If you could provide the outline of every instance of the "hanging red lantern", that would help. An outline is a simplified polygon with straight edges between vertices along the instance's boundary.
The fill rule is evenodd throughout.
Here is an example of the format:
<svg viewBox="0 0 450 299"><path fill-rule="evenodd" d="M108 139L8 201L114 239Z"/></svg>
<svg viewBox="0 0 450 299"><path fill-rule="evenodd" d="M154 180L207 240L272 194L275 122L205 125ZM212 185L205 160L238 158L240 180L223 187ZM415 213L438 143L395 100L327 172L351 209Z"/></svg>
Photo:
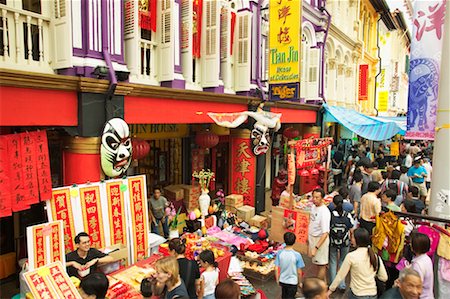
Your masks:
<svg viewBox="0 0 450 299"><path fill-rule="evenodd" d="M288 127L290 128L286 128L283 132L284 137L288 138L289 139L293 139L299 136L299 131L293 128L294 127Z"/></svg>
<svg viewBox="0 0 450 299"><path fill-rule="evenodd" d="M300 174L301 177L309 177L311 175L309 171L305 169L301 171Z"/></svg>
<svg viewBox="0 0 450 299"><path fill-rule="evenodd" d="M143 158L147 156L150 150L150 144L144 140L135 138L132 139L133 154L132 152L133 158L134 160L138 160Z"/></svg>
<svg viewBox="0 0 450 299"><path fill-rule="evenodd" d="M216 134L209 131L204 131L206 132L200 132L196 134L195 140L196 144L201 148L212 148L216 146L219 142L219 136Z"/></svg>

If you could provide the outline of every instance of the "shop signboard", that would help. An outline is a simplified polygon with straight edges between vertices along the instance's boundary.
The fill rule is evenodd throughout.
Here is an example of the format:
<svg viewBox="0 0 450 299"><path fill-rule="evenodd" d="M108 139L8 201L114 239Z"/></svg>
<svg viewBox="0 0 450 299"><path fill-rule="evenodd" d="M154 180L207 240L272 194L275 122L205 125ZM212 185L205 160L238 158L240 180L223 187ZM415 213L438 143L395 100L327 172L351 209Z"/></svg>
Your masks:
<svg viewBox="0 0 450 299"><path fill-rule="evenodd" d="M438 92L443 41L446 5L448 1L442 0L434 0L430 1L414 1L413 31L411 45L408 100L407 131L404 138L418 140L434 140L436 121L436 115L438 103Z"/></svg>
<svg viewBox="0 0 450 299"><path fill-rule="evenodd" d="M256 165L256 161L255 157L252 153L252 147L250 138L246 137L233 137L231 139L231 179L230 184L231 188L230 193L243 195L244 199L244 205L255 206Z"/></svg>
<svg viewBox="0 0 450 299"><path fill-rule="evenodd" d="M301 17L302 1L298 0L278 0L269 2L269 92L270 100L274 101L281 100L287 100L294 101L299 100L300 79L301 35Z"/></svg>
<svg viewBox="0 0 450 299"><path fill-rule="evenodd" d="M188 125L184 124L129 124L131 136L142 139L147 140L167 139L172 138L180 138L187 137L189 133Z"/></svg>
<svg viewBox="0 0 450 299"><path fill-rule="evenodd" d="M378 94L378 111L381 112L387 112L388 110L388 106L389 92L387 91L380 91Z"/></svg>

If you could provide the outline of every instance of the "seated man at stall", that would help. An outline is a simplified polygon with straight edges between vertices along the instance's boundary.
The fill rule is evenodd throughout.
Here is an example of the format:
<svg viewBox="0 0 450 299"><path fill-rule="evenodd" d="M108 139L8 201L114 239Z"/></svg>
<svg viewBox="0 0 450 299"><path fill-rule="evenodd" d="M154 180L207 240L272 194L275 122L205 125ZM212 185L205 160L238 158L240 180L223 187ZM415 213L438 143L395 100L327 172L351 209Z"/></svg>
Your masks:
<svg viewBox="0 0 450 299"><path fill-rule="evenodd" d="M97 271L97 266L100 265L109 263L114 261L113 257L109 256L106 254L94 248L89 247L91 246L90 236L85 232L80 232L74 239L76 250L66 254L66 262L67 272L69 276L74 276L79 278L83 278L89 274Z"/></svg>

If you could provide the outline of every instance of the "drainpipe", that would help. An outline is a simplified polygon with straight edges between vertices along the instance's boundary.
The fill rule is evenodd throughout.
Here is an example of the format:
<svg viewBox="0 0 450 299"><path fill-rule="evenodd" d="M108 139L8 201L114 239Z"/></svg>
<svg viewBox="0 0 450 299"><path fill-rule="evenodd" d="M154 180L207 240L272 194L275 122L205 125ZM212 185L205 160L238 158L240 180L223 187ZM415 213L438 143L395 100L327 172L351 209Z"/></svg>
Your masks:
<svg viewBox="0 0 450 299"><path fill-rule="evenodd" d="M265 92L263 88L261 80L262 72L260 62L262 58L261 55L261 20L262 20L261 15L261 8L263 1L264 0L258 0L256 17L258 21L257 23L256 30L257 39L256 60L257 69L256 72L256 79L257 85L261 92L263 102L267 101Z"/></svg>
<svg viewBox="0 0 450 299"><path fill-rule="evenodd" d="M378 78L381 73L382 62L380 54L381 52L379 44L379 26L380 28L379 24L381 20L381 13L380 16L377 21L377 54L379 61L379 69L377 75L375 76L375 80L374 99L374 108L376 111L376 116L378 116L379 112L377 108L377 82Z"/></svg>
<svg viewBox="0 0 450 299"><path fill-rule="evenodd" d="M321 61L321 74L322 82L321 87L319 93L319 97L321 97L322 98L324 102L326 102L324 90L324 78L325 60L324 62L325 55L326 43L331 23L331 15L325 7L326 1L327 0L322 0L321 3L321 7L318 9L327 14L327 26L325 32L325 34L322 46Z"/></svg>
<svg viewBox="0 0 450 299"><path fill-rule="evenodd" d="M110 77L110 84L107 93L107 100L110 100L114 94L117 84L117 80L113 66L111 60L111 55L109 50L108 37L108 22L107 9L108 5L107 0L101 0L101 15L102 29L101 27L102 33L102 53L106 64L108 68L108 72Z"/></svg>

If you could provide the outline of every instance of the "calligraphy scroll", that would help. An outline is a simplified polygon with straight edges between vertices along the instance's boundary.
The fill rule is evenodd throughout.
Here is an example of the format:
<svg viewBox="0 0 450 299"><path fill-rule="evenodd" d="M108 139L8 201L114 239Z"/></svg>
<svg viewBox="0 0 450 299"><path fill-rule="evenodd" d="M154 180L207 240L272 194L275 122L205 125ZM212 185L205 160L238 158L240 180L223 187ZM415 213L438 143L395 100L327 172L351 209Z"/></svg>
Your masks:
<svg viewBox="0 0 450 299"><path fill-rule="evenodd" d="M36 159L35 158L38 182L40 201L50 200L52 193L52 186L50 165L47 135L46 131L39 131L34 134L35 143Z"/></svg>
<svg viewBox="0 0 450 299"><path fill-rule="evenodd" d="M100 197L100 188L98 184L86 187L79 187L81 207L83 218L84 231L89 234L91 241L91 246L95 248L102 248L106 246L105 242L103 224L102 209Z"/></svg>
<svg viewBox="0 0 450 299"><path fill-rule="evenodd" d="M28 272L24 273L25 280L32 294L34 299L64 298L69 299L81 299L81 296L65 271L63 266L60 262L56 262Z"/></svg>
<svg viewBox="0 0 450 299"><path fill-rule="evenodd" d="M11 204L12 196L11 198L10 179L9 165L8 152L8 138L5 136L0 136L0 218L12 215Z"/></svg>
<svg viewBox="0 0 450 299"><path fill-rule="evenodd" d="M297 211L297 213L296 233L297 240L296 238L296 243L303 244L307 244L308 238L309 215L308 213Z"/></svg>
<svg viewBox="0 0 450 299"><path fill-rule="evenodd" d="M70 186L65 188L59 188L53 189L52 194L51 200L47 202L47 207L49 219L54 221L59 220L63 220L64 247L66 253L75 250L74 242L75 232L75 225L73 215L73 210L71 201Z"/></svg>
<svg viewBox="0 0 450 299"><path fill-rule="evenodd" d="M65 264L65 260L63 226L63 221L56 221L27 227L27 248L29 269L33 269L38 268L56 261L59 261Z"/></svg>
<svg viewBox="0 0 450 299"><path fill-rule="evenodd" d="M25 195L23 175L22 168L21 145L21 138L19 134L12 135L7 135L8 156L10 165L9 169L10 173L10 184L12 200L12 211L17 212L29 208L25 201Z"/></svg>
<svg viewBox="0 0 450 299"><path fill-rule="evenodd" d="M132 244L130 244L132 248L131 256L132 264L144 258L149 255L148 238L148 214L146 190L145 180L145 176L137 176L135 177L128 178L128 185L130 200L130 214L129 220L131 224L131 228L130 233L132 237Z"/></svg>
<svg viewBox="0 0 450 299"><path fill-rule="evenodd" d="M125 207L124 202L124 195L121 189L122 181L107 182L106 187L108 207L108 218L109 222L110 234L111 245L118 244L127 244L126 229Z"/></svg>
<svg viewBox="0 0 450 299"><path fill-rule="evenodd" d="M296 173L295 172L296 168L295 163L295 157L294 153L290 153L289 155L288 153L288 185L294 185L296 177Z"/></svg>
<svg viewBox="0 0 450 299"><path fill-rule="evenodd" d="M203 0L194 0L193 7L193 57L198 59L201 55L201 43L202 21L202 16Z"/></svg>
<svg viewBox="0 0 450 299"><path fill-rule="evenodd" d="M255 157L252 153L251 140L247 137L245 138L232 136L230 143L231 149L230 153L231 169L230 184L231 188L230 193L243 195L244 199L244 205L255 206L255 194L256 172L256 161Z"/></svg>
<svg viewBox="0 0 450 299"><path fill-rule="evenodd" d="M28 205L34 204L39 202L39 197L38 184L35 159L36 155L35 143L34 139L35 132L29 132L19 134L21 139L21 150L22 166L24 189L24 202Z"/></svg>

